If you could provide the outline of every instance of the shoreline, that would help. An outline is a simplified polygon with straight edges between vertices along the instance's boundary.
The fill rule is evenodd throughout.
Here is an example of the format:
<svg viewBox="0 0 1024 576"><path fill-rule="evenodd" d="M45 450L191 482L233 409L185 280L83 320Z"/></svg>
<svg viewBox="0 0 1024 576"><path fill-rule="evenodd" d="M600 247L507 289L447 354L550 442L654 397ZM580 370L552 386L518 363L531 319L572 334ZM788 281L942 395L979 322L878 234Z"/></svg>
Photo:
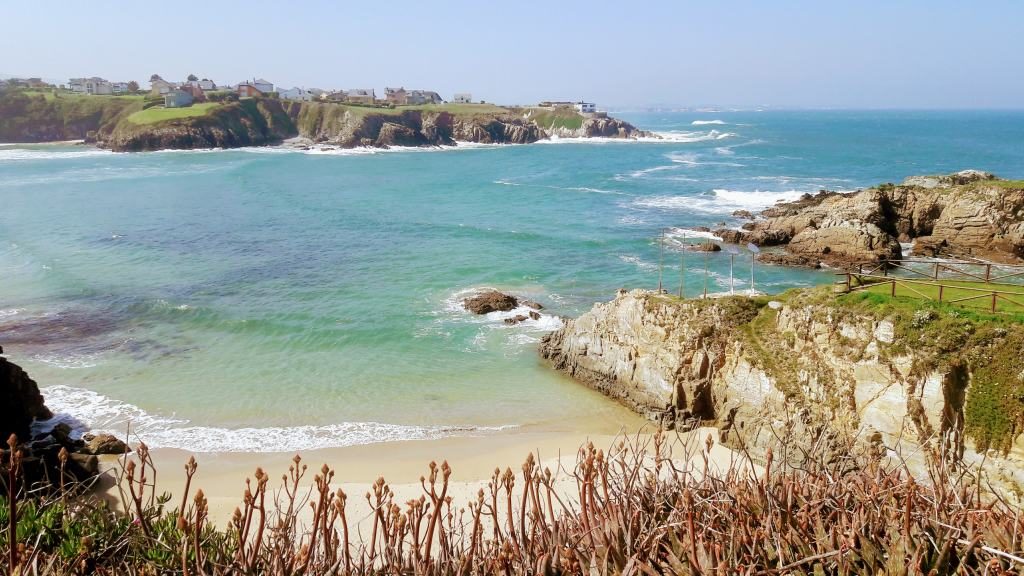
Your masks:
<svg viewBox="0 0 1024 576"><path fill-rule="evenodd" d="M299 493L312 485L314 476L326 465L334 471L333 484L349 494L350 507L364 517L370 510L363 495L382 476L402 502L422 494L420 478L429 475L429 464L447 462L451 468L451 494L454 506L463 507L473 500L478 490L485 489L496 469L502 472L509 469L518 476L521 465L531 453L540 466L549 468L562 492L570 498L576 487L573 474L579 450L590 443L607 454L619 442L652 444L655 427L647 424L638 430L622 429L619 434L566 433L537 431L480 438L451 438L417 441L405 441L300 452L301 465L308 466ZM280 487L281 476L293 465L296 453L197 453L176 449L155 449L149 453L157 471L156 494L171 493L170 507L176 506L185 483L184 465L194 456L199 468L192 480L190 497L200 488L209 502L211 520L219 526L228 522L235 508L241 505L247 478L253 478L257 467L269 474L271 491ZM666 441L679 466L687 462L702 468L703 460L699 456L709 435L715 440L709 458L711 469L722 472L736 465L750 466L742 455L719 444L717 429L699 428L687 433L666 432ZM119 470L118 457L110 456L103 460L104 472L97 490L112 505L121 506L115 482ZM690 460L677 458L685 453L691 456ZM136 453L125 456L137 462Z"/></svg>

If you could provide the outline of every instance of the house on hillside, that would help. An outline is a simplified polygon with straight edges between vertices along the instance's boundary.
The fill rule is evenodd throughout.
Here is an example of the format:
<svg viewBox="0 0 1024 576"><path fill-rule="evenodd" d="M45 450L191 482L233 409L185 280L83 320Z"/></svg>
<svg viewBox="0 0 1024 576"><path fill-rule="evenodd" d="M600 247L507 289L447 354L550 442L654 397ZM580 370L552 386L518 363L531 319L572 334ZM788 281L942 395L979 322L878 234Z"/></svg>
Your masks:
<svg viewBox="0 0 1024 576"><path fill-rule="evenodd" d="M89 78L73 78L69 80L69 88L74 92L83 94L104 95L109 95L113 94L113 87L110 81L97 77Z"/></svg>
<svg viewBox="0 0 1024 576"><path fill-rule="evenodd" d="M252 81L252 85L263 94L268 94L274 92L274 84L264 79L256 79Z"/></svg>
<svg viewBox="0 0 1024 576"><path fill-rule="evenodd" d="M164 108L178 108L191 106L194 100L193 95L190 91L179 89L169 91L169 92L164 95Z"/></svg>
<svg viewBox="0 0 1024 576"><path fill-rule="evenodd" d="M239 97L255 97L264 95L264 92L259 89L254 83L248 82L244 82L237 85L236 90Z"/></svg>
<svg viewBox="0 0 1024 576"><path fill-rule="evenodd" d="M408 103L407 99L408 95L404 87L395 88L385 87L385 100L389 103L395 105L405 105Z"/></svg>
<svg viewBox="0 0 1024 576"><path fill-rule="evenodd" d="M158 76L158 77L150 82L151 86L151 93L154 95L165 95L171 91L177 89L178 85L175 83L169 82L163 79Z"/></svg>
<svg viewBox="0 0 1024 576"><path fill-rule="evenodd" d="M376 101L375 93L374 89L352 89L347 91L346 101L353 103L364 104L374 104Z"/></svg>
<svg viewBox="0 0 1024 576"><path fill-rule="evenodd" d="M327 94L327 91L317 88L310 88L306 90L310 95L312 99L322 99L325 94Z"/></svg>
<svg viewBox="0 0 1024 576"><path fill-rule="evenodd" d="M440 104L444 102L438 93L432 91L420 90L412 90L407 93L406 103L410 105L433 104Z"/></svg>
<svg viewBox="0 0 1024 576"><path fill-rule="evenodd" d="M129 87L129 83L125 82L111 82L112 92L115 95L121 95L126 94L130 92Z"/></svg>
<svg viewBox="0 0 1024 576"><path fill-rule="evenodd" d="M467 104L472 103L472 95L469 93L456 93L453 97L453 102L460 104Z"/></svg>
<svg viewBox="0 0 1024 576"><path fill-rule="evenodd" d="M579 101L573 104L574 107L578 112L586 114L591 114L596 112L596 104L582 101Z"/></svg>
<svg viewBox="0 0 1024 576"><path fill-rule="evenodd" d="M345 102L347 99L347 91L343 90L332 91L326 92L320 95L320 99L323 101L334 102Z"/></svg>
<svg viewBox="0 0 1024 576"><path fill-rule="evenodd" d="M200 80L192 80L186 81L183 85L188 85L194 88L207 92L217 90L217 85L211 80L205 78Z"/></svg>
<svg viewBox="0 0 1024 576"><path fill-rule="evenodd" d="M279 91L279 95L280 99L284 100L305 102L312 101L314 98L313 94L309 91L305 89L297 87L292 87L294 88Z"/></svg>

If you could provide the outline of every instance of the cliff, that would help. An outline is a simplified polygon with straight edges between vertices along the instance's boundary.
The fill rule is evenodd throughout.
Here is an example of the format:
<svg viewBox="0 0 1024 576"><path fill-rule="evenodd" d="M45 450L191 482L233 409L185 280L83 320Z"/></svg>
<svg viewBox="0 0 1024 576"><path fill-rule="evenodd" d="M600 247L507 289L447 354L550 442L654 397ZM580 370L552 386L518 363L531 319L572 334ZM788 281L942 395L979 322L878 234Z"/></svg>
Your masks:
<svg viewBox="0 0 1024 576"><path fill-rule="evenodd" d="M325 103L290 103L287 108L295 122L298 134L317 143L325 143L347 148L362 146L376 147L399 146L431 146L452 145L459 141L490 143L524 144L535 142L545 136L536 125L504 109L493 107L486 113L455 113L442 109L427 107L420 109L383 109Z"/></svg>
<svg viewBox="0 0 1024 576"><path fill-rule="evenodd" d="M785 246L785 253L765 253L761 259L786 264L817 266L822 263L841 266L853 262L901 259L900 242L912 242L914 255L937 256L972 256L1004 262L1024 261L1024 181L1003 180L984 172L968 170L945 176L919 176L907 178L901 185L887 184L853 193L821 192L816 195L807 195L795 202L781 203L762 212L762 218L745 224L742 230L728 229L716 230L717 234L728 242L741 243L751 242L763 246Z"/></svg>
<svg viewBox="0 0 1024 576"><path fill-rule="evenodd" d="M1021 318L981 317L973 313L937 307L911 307L892 299L866 294L835 296L825 289L794 291L776 299L735 297L712 300L685 300L644 291L620 292L613 301L599 305L543 339L540 352L554 367L668 427L700 423L721 428L723 442L762 458L769 448L799 453L799 446L828 443L839 458L852 445L875 454L896 448L920 471L925 454L972 462L990 459L992 475L1006 486L1024 486L1024 377L1018 357L1024 346L1024 325Z"/></svg>
<svg viewBox="0 0 1024 576"><path fill-rule="evenodd" d="M0 142L46 142L85 139L91 140L109 133L127 116L141 109L142 101L136 98L106 97L94 98L75 96L55 96L51 94L28 94L21 92L1 92L0 97Z"/></svg>
<svg viewBox="0 0 1024 576"><path fill-rule="evenodd" d="M211 107L205 114L148 122L139 119L144 114L133 114L120 121L110 133L102 136L99 144L116 151L147 151L165 149L228 148L274 144L297 134L294 124L279 100L270 99L247 99Z"/></svg>
<svg viewBox="0 0 1024 576"><path fill-rule="evenodd" d="M281 101L267 97L220 104L199 104L186 108L167 110L159 107L143 110L143 98L2 92L0 96L0 142L38 142L85 139L116 151L143 151L163 149L228 148L275 144L298 135L313 143L341 147L444 146L465 142L496 144L529 144L545 138L634 138L655 136L615 118L587 118L571 109L548 111L533 108L508 108L486 104L451 104L382 108L333 103Z"/></svg>

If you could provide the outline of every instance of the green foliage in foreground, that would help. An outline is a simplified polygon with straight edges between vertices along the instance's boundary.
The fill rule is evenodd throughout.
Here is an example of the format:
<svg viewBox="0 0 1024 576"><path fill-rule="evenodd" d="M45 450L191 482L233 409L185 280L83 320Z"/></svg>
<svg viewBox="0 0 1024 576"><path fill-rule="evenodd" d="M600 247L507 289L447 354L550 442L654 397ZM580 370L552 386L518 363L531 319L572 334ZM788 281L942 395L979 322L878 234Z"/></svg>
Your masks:
<svg viewBox="0 0 1024 576"><path fill-rule="evenodd" d="M154 497L156 471L144 445L123 466L124 512L113 511L92 496L28 498L21 491L0 502L3 515L17 502L16 534L11 539L6 522L0 522L0 548L7 573L23 575L102 574L178 574L291 576L317 574L430 574L434 575L519 574L904 574L1001 574L1014 567L1011 555L1020 555L1024 519L1009 505L984 494L973 473L933 463L924 482L912 478L902 466L842 445L836 454L821 443L805 447L799 465L768 455L763 469L755 474L739 459L724 470L709 467L714 441L703 443L659 433L650 438L624 438L605 453L590 444L580 448L575 465L555 472L538 464L531 453L516 473L497 470L476 496L452 497L449 465L430 463L417 499L400 499L382 477L364 495L374 514L353 511L348 495L333 484L335 472L325 464L309 480L306 466L297 455L287 473L273 483L261 468L245 485L245 495L225 529L215 527L206 496L190 484L198 467L192 459L186 466L187 481L177 509L168 510L169 496ZM778 438L777 454L785 454L785 436Z"/></svg>

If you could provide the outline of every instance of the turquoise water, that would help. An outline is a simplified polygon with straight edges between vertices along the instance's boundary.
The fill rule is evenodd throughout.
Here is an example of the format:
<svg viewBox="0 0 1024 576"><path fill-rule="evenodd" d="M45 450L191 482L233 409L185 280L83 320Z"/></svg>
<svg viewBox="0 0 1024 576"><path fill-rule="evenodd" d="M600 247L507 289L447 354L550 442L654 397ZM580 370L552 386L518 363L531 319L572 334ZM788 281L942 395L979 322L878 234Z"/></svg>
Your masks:
<svg viewBox="0 0 1024 576"><path fill-rule="evenodd" d="M649 113L620 115L667 138L657 142L565 142L440 150L312 153L279 149L116 154L76 145L0 145L0 344L44 386L51 406L98 429L123 429L128 422L149 444L206 450L291 450L443 435L498 433L507 426L571 431L601 421L611 427L634 420L618 406L545 368L535 355L539 336L623 287L655 287L658 281L659 235L668 232L663 280L675 291L679 276L679 243L684 228L740 224L730 214L821 189L854 189L915 174L979 168L1007 177L1024 178L1024 112L723 112L709 113ZM498 317L470 317L457 303L469 291L490 286L528 297L547 305L543 319L509 327ZM771 292L829 281L829 273L764 266L756 269L757 289ZM729 255L709 256L711 291L728 289ZM687 256L687 294L703 291L703 256ZM736 289L749 289L749 259L738 255Z"/></svg>

